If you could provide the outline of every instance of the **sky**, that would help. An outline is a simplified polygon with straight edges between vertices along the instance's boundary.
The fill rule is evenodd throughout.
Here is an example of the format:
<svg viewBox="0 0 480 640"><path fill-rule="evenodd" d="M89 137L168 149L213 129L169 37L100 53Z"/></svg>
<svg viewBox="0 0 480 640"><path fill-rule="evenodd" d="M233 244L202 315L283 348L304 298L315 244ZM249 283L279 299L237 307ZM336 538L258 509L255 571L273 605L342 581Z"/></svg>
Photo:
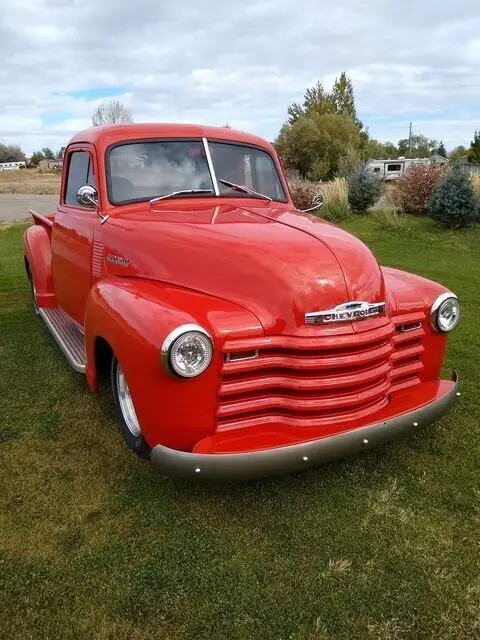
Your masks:
<svg viewBox="0 0 480 640"><path fill-rule="evenodd" d="M27 154L44 146L59 150L77 131L91 126L91 114L102 100L115 97L127 104L137 122L188 122L232 126L273 140L285 120L289 103L301 100L306 88L320 80L328 89L343 70L353 80L358 114L372 137L384 141L407 137L410 120L415 132L443 140L448 150L459 144L468 145L476 128L480 130L480 0L371 0L362 3L357 0L241 0L175 0L0 0L0 143L20 145Z"/></svg>

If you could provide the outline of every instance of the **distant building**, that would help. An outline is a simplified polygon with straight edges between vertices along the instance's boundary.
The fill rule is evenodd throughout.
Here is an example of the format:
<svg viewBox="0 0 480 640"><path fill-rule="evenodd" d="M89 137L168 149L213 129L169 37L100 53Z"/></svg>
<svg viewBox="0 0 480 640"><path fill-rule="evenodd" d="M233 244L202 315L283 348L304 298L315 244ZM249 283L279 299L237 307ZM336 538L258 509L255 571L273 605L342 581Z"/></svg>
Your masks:
<svg viewBox="0 0 480 640"><path fill-rule="evenodd" d="M26 168L26 164L25 161L18 161L14 162L10 162L0 163L0 171L9 170L18 170L22 168Z"/></svg>
<svg viewBox="0 0 480 640"><path fill-rule="evenodd" d="M38 167L42 169L61 169L63 164L63 160L59 159L51 160L53 159L43 159L39 162Z"/></svg>
<svg viewBox="0 0 480 640"><path fill-rule="evenodd" d="M369 160L367 164L367 169L382 179L389 180L397 179L403 176L408 168L413 165L424 164L445 164L449 161L441 155L432 155L431 157L410 159L404 157L400 157L396 159L387 159Z"/></svg>

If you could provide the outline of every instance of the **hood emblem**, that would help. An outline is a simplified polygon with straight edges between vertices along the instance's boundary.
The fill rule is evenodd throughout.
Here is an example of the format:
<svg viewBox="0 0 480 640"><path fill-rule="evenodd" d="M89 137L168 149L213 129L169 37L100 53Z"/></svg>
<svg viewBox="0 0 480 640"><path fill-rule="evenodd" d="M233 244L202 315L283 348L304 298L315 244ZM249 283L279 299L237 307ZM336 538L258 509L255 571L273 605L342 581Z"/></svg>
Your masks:
<svg viewBox="0 0 480 640"><path fill-rule="evenodd" d="M338 322L355 321L384 313L386 307L385 302L373 303L369 303L361 301L355 301L342 304L328 310L306 313L305 316L305 324L322 324Z"/></svg>
<svg viewBox="0 0 480 640"><path fill-rule="evenodd" d="M107 254L106 260L110 263L125 267L128 267L130 263L128 259L121 256L111 254Z"/></svg>

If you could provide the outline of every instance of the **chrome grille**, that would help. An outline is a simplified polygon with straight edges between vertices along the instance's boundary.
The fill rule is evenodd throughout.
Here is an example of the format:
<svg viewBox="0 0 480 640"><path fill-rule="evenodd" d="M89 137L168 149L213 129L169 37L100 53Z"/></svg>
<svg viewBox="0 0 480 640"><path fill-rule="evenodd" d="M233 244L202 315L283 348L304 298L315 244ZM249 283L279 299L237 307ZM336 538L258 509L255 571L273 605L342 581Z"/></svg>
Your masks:
<svg viewBox="0 0 480 640"><path fill-rule="evenodd" d="M293 426L320 426L361 419L387 405L391 392L420 382L423 329L424 314L416 313L394 317L389 324L379 329L357 334L313 338L282 336L226 341L224 348L224 357L217 415L217 429L222 430L266 424L285 424ZM258 351L258 357L235 359L234 354ZM412 331L404 330L412 325Z"/></svg>

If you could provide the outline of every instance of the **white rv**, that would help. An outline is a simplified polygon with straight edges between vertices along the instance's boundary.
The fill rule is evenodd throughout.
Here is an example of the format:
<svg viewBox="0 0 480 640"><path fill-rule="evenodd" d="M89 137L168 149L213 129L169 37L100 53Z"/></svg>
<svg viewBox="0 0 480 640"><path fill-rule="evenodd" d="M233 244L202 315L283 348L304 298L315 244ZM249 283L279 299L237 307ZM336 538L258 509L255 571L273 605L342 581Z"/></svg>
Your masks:
<svg viewBox="0 0 480 640"><path fill-rule="evenodd" d="M26 163L23 161L20 161L16 162L8 162L0 163L0 171L9 170L17 170L21 168L26 168Z"/></svg>
<svg viewBox="0 0 480 640"><path fill-rule="evenodd" d="M404 157L400 157L397 159L387 159L369 160L367 164L367 169L382 179L387 180L399 179L411 165L422 164L444 164L448 162L448 160L442 156L435 155L427 158L421 158L409 159Z"/></svg>

